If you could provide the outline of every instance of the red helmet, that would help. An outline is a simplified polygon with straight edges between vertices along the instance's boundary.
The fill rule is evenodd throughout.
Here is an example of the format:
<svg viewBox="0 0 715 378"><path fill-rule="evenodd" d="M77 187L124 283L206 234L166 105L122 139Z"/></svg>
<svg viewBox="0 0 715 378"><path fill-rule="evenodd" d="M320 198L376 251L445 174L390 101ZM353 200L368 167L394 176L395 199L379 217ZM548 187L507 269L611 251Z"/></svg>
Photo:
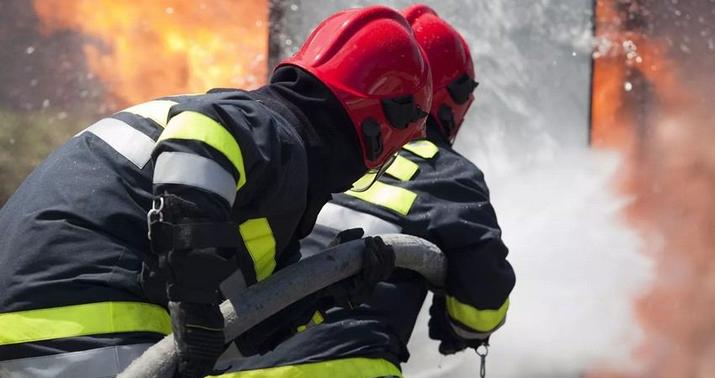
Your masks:
<svg viewBox="0 0 715 378"><path fill-rule="evenodd" d="M346 10L333 15L317 26L297 53L278 65L295 65L311 73L329 88L342 104L352 121L361 144L365 166L370 169L378 167L410 140L424 135L424 123L431 105L432 85L430 70L426 56L416 41L410 25L399 12L384 6L373 6L365 8Z"/></svg>
<svg viewBox="0 0 715 378"><path fill-rule="evenodd" d="M475 71L469 48L461 35L450 25L438 16L434 10L424 4L416 4L404 9L402 13L411 25L418 41L427 54L431 66L433 82L433 99L430 113L436 121L446 137L453 142L468 110L474 99L472 92L479 85L475 80Z"/></svg>

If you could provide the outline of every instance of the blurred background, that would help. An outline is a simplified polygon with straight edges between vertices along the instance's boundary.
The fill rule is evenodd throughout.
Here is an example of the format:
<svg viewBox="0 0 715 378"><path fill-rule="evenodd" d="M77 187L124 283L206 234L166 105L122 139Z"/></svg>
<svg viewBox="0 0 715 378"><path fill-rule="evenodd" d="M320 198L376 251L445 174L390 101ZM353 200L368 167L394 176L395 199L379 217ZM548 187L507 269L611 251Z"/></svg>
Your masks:
<svg viewBox="0 0 715 378"><path fill-rule="evenodd" d="M475 57L479 84L475 101L455 147L484 170L518 278L507 323L493 338L486 371L492 377L715 377L715 192L714 103L715 75L715 0L434 0L425 2L464 33ZM274 63L295 51L318 21L340 9L377 3L373 1L333 0L159 0L155 1L51 0L4 0L0 1L0 203L4 203L28 173L56 147L95 120L134 103L169 94L203 92L212 87L254 88L264 84ZM479 359L471 351L444 358L427 338L424 316L411 342L412 357L404 371L410 377L476 377ZM395 0L380 3L399 8L411 1Z"/></svg>

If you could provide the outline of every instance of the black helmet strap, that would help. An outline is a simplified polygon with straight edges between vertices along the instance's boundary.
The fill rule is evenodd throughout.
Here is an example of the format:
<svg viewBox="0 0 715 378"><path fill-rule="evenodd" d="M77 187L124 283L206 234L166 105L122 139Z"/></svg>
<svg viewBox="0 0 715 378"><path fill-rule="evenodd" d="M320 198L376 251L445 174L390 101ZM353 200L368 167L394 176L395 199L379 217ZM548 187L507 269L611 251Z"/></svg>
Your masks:
<svg viewBox="0 0 715 378"><path fill-rule="evenodd" d="M384 149L379 123L371 118L366 118L361 125L361 129L366 149L366 155L367 159L372 161L378 158L383 151L383 147Z"/></svg>

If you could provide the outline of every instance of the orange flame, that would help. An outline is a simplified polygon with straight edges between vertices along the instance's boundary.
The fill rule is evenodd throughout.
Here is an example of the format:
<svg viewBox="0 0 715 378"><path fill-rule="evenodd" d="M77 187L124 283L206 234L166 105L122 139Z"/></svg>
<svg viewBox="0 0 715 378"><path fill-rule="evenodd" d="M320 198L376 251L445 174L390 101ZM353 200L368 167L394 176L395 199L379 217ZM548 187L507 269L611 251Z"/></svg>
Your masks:
<svg viewBox="0 0 715 378"><path fill-rule="evenodd" d="M134 1L92 0L34 0L34 7L39 17L43 33L50 33L68 30L82 33L88 39L83 48L90 70L99 77L114 100L126 105L170 94L202 92L213 87L234 87L251 90L265 82L267 68L268 18L267 0L236 1L230 0L199 1L193 0Z"/></svg>
<svg viewBox="0 0 715 378"><path fill-rule="evenodd" d="M683 71L666 44L638 29L626 27L626 14L618 14L617 7L629 6L631 12L639 12L639 1L599 0L597 11L597 35L613 47L596 51L592 113L593 137L595 146L620 148L628 158L623 171L623 191L635 197L627 215L645 236L649 254L655 258L657 278L652 288L635 302L637 315L645 332L645 339L635 358L642 363L634 373L594 371L588 377L715 377L715 317L712 312L715 307L715 194L715 129L711 128L712 109L704 108L698 100L709 95L711 88L684 87Z"/></svg>

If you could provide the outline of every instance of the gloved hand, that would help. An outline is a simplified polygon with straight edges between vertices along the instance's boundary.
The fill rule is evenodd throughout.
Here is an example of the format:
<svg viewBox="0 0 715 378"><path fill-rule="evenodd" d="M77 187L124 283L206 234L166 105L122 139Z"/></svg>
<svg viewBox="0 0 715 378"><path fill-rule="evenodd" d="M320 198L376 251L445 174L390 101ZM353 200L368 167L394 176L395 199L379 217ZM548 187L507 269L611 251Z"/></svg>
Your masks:
<svg viewBox="0 0 715 378"><path fill-rule="evenodd" d="M211 372L215 362L224 350L223 318L218 306L220 296L218 291L220 283L238 268L234 247L214 247L216 240L228 241L223 246L229 245L236 230L230 222L215 223L195 204L175 195L165 194L158 197L148 217L153 256L145 261L148 271L143 276L144 291L148 294L156 294L156 290L147 290L165 281L165 288L179 359L177 377L203 377ZM152 272L152 268L159 271Z"/></svg>
<svg viewBox="0 0 715 378"><path fill-rule="evenodd" d="M202 378L211 373L215 363L225 349L223 327L224 329L224 320L217 304L178 302L169 302L169 306L175 343L178 353L178 368L175 377L182 378Z"/></svg>
<svg viewBox="0 0 715 378"><path fill-rule="evenodd" d="M388 279L394 267L395 257L393 248L385 243L380 237L363 237L365 245L363 257L363 266L361 272L356 275L336 283L322 290L318 295L322 300L322 308L328 308L334 305L351 308L367 301L372 294L378 282ZM363 230L358 228L341 231L329 245L331 247L353 240L360 239L363 234Z"/></svg>
<svg viewBox="0 0 715 378"><path fill-rule="evenodd" d="M181 250L169 252L164 268L168 273L167 295L170 301L169 306L176 346L178 351L179 360L177 377L185 378L204 377L211 372L216 361L225 349L224 334L224 320L219 308L219 300L218 285L233 272L232 264L217 252L215 248L193 250Z"/></svg>
<svg viewBox="0 0 715 378"><path fill-rule="evenodd" d="M467 348L471 348L475 349L481 345L488 345L489 336L482 338L483 337L467 338L458 336L452 327L446 307L446 299L444 295L439 295L435 294L430 309L430 318L428 323L429 333L429 337L434 340L440 341L439 348L439 352L444 355L450 355L461 351Z"/></svg>

